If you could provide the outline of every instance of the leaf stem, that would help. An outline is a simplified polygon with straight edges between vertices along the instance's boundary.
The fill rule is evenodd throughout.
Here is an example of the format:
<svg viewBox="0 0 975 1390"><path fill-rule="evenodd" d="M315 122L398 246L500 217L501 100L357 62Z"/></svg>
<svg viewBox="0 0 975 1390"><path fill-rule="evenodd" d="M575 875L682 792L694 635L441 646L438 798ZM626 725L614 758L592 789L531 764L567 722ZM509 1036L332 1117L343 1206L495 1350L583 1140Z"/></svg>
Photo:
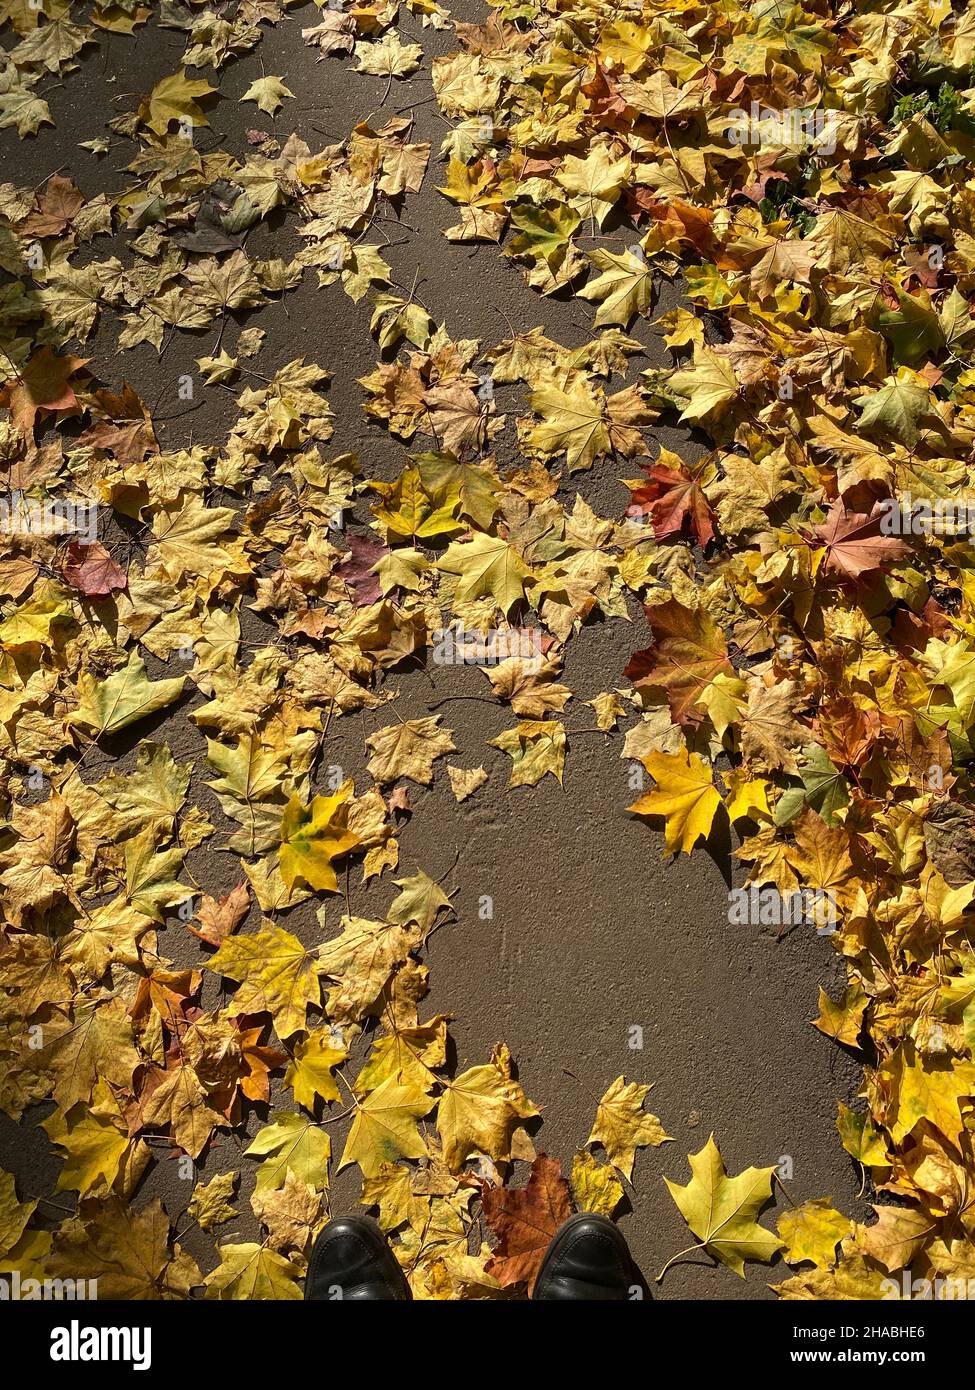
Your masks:
<svg viewBox="0 0 975 1390"><path fill-rule="evenodd" d="M706 1248L706 1242L699 1242L678 1252L667 1261L659 1273L656 1277L655 1282L660 1283L667 1271L675 1262L694 1251Z"/></svg>

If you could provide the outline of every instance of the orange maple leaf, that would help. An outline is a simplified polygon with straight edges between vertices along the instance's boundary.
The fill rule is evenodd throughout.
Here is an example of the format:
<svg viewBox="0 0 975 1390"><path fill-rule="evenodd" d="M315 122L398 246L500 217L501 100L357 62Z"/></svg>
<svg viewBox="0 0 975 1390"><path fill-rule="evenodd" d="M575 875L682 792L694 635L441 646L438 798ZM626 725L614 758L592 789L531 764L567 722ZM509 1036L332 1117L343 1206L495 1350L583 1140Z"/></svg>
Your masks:
<svg viewBox="0 0 975 1390"><path fill-rule="evenodd" d="M650 647L634 653L624 673L637 688L658 687L666 690L673 720L685 727L694 727L703 720L703 712L698 703L717 674L735 675L722 634L706 612L693 612L672 597L664 603L645 608L653 639Z"/></svg>
<svg viewBox="0 0 975 1390"><path fill-rule="evenodd" d="M69 380L89 361L70 354L63 356L55 353L48 345L33 354L17 378L8 380L0 394L0 401L9 407L14 423L22 430L31 431L38 413L54 413L72 409L78 402Z"/></svg>

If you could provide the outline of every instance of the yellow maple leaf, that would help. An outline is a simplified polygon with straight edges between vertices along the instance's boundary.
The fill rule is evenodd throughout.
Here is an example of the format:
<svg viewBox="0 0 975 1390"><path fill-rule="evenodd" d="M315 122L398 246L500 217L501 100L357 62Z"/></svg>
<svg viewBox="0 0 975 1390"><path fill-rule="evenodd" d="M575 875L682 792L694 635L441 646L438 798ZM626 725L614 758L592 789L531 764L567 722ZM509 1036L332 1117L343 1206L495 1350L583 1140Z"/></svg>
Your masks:
<svg viewBox="0 0 975 1390"><path fill-rule="evenodd" d="M438 1130L442 1139L444 1159L452 1172L457 1172L466 1158L473 1152L483 1153L496 1160L509 1159L512 1132L519 1122L539 1113L520 1085L497 1064L493 1062L469 1069L449 1084L440 1102L437 1119Z"/></svg>
<svg viewBox="0 0 975 1390"><path fill-rule="evenodd" d="M438 566L439 570L458 575L456 598L458 604L489 596L493 597L502 613L508 615L513 605L524 598L526 583L532 579L532 572L512 545L502 538L477 533L472 540L452 542Z"/></svg>
<svg viewBox="0 0 975 1390"><path fill-rule="evenodd" d="M176 120L184 122L191 128L209 125L208 120L196 100L217 94L206 81L188 79L184 71L170 75L158 82L139 108L139 118L159 136L165 136L171 121Z"/></svg>
<svg viewBox="0 0 975 1390"><path fill-rule="evenodd" d="M652 1086L635 1083L627 1084L622 1074L610 1086L598 1104L596 1118L586 1143L601 1145L613 1166L631 1180L636 1148L646 1146L658 1147L669 1140L657 1116L643 1109L643 1103Z"/></svg>
<svg viewBox="0 0 975 1390"><path fill-rule="evenodd" d="M588 469L596 457L608 453L611 447L605 412L605 396L600 389L593 390L583 377L565 390L554 384L544 385L534 392L531 399L532 408L542 421L529 433L527 442L530 449L546 457L558 455L564 451L570 471Z"/></svg>
<svg viewBox="0 0 975 1390"><path fill-rule="evenodd" d="M757 1222L758 1213L770 1199L774 1167L762 1168L750 1167L735 1177L728 1177L712 1134L703 1149L688 1159L692 1173L691 1180L685 1187L665 1178L669 1191L691 1231L699 1238L700 1245L743 1278L745 1259L769 1261L782 1246L782 1241ZM667 1269L666 1264L658 1277L658 1283Z"/></svg>
<svg viewBox="0 0 975 1390"><path fill-rule="evenodd" d="M696 347L691 367L673 372L668 383L676 392L687 398L688 403L680 417L682 422L698 422L714 415L720 415L737 396L738 384L732 365L728 358L719 356L709 347L701 345Z"/></svg>
<svg viewBox="0 0 975 1390"><path fill-rule="evenodd" d="M777 1222L778 1231L784 1243L784 1258L790 1263L812 1262L820 1269L829 1269L835 1261L837 1243L851 1233L851 1220L834 1209L830 1198L823 1197L809 1200L782 1213Z"/></svg>
<svg viewBox="0 0 975 1390"><path fill-rule="evenodd" d="M292 1086L296 1102L312 1110L316 1095L328 1102L339 1099L340 1094L332 1073L348 1056L348 1050L339 1044L330 1029L322 1028L314 1030L303 1040L295 1046L285 1077L286 1083Z"/></svg>
<svg viewBox="0 0 975 1390"><path fill-rule="evenodd" d="M307 1004L320 1004L319 965L295 936L278 926L270 924L253 935L231 935L205 964L205 968L240 982L234 1000L235 1006L239 1012L268 1012L273 1016L279 1037L286 1038L305 1027Z"/></svg>
<svg viewBox="0 0 975 1390"><path fill-rule="evenodd" d="M343 1168L353 1162L358 1163L365 1178L377 1177L385 1164L393 1163L402 1158L417 1159L427 1155L427 1147L419 1133L416 1121L430 1110L435 1101L414 1083L399 1084L394 1077L382 1083L358 1104L339 1167Z"/></svg>
<svg viewBox="0 0 975 1390"><path fill-rule="evenodd" d="M290 892L295 882L299 877L315 890L337 891L337 881L332 861L360 844L359 838L348 827L349 800L355 790L351 780L347 780L334 794L326 797L316 796L307 807L296 794L291 797L282 818L279 863L282 877Z"/></svg>
<svg viewBox="0 0 975 1390"><path fill-rule="evenodd" d="M624 1189L612 1166L608 1164L601 1164L589 1151L581 1150L574 1155L570 1179L572 1195L577 1211L601 1214L611 1218L624 1195Z"/></svg>
<svg viewBox="0 0 975 1390"><path fill-rule="evenodd" d="M711 769L697 754L689 753L686 749L673 754L652 752L643 759L645 765L657 783L656 789L640 798L627 809L637 815L659 815L665 818L665 840L667 853L680 849L689 854L699 838L708 838L717 810L722 806L721 797L713 784Z"/></svg>
<svg viewBox="0 0 975 1390"><path fill-rule="evenodd" d="M433 762L445 754L456 750L450 730L439 728L440 716L429 716L424 718L400 722L377 731L367 738L367 746L374 752L368 763L369 772L381 783L390 783L404 776L422 785L430 785L433 779Z"/></svg>
<svg viewBox="0 0 975 1390"><path fill-rule="evenodd" d="M302 1292L297 1280L302 1276L300 1267L273 1250L260 1243L226 1244L218 1248L222 1263L206 1277L207 1299L242 1301L266 1300L273 1301L301 1301Z"/></svg>
<svg viewBox="0 0 975 1390"><path fill-rule="evenodd" d="M888 1123L893 1140L899 1145L922 1119L935 1127L951 1142L957 1145L964 1127L959 1103L975 1096L975 1063L947 1057L925 1057L918 1055L912 1043L906 1041L883 1065L880 1074L891 1093L892 1112Z"/></svg>
<svg viewBox="0 0 975 1390"><path fill-rule="evenodd" d="M534 786L549 772L561 783L564 769L566 739L565 726L559 720L522 720L514 729L508 730L489 742L511 756L513 763L508 787L523 785Z"/></svg>

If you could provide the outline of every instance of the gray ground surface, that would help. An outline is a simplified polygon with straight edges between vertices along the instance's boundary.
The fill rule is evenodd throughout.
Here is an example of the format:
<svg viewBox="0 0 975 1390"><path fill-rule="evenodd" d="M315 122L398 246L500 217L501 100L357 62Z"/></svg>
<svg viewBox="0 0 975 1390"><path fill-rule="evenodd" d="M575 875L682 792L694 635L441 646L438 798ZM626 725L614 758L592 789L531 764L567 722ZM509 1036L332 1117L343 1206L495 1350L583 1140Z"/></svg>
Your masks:
<svg viewBox="0 0 975 1390"><path fill-rule="evenodd" d="M835 1103L856 1091L858 1068L813 1028L818 986L839 979L830 943L800 928L777 940L773 930L728 925L728 883L742 881L725 844L669 864L662 858L662 835L624 813L632 798L619 739L588 732L570 739L564 791L549 777L536 788L504 792L510 760L485 742L512 723L509 711L472 700L441 708L460 752L450 761L489 769L491 781L459 807L442 772L429 791L409 787L416 811L400 835L402 873L420 866L454 893L457 919L435 933L430 944L431 990L422 1013L451 1012L458 1068L486 1060L496 1040L509 1043L526 1090L545 1113L535 1144L567 1164L590 1130L596 1099L616 1076L657 1083L650 1104L676 1142L638 1155L632 1206L622 1223L639 1264L649 1276L690 1240L660 1177L688 1180L685 1158L714 1131L730 1171L792 1156L794 1200L829 1194L852 1215L859 1181L834 1132ZM257 52L223 69L210 139L243 154L245 129L295 130L315 148L342 139L362 118L383 118L415 102L415 136L438 148L448 128L429 99L429 56L455 48L453 34L430 32L404 12L400 35L423 43L428 59L412 80L396 82L380 109L385 80L355 74L348 59L317 60L299 34L318 12L307 4L266 35ZM422 192L377 225L393 245L383 253L407 288L419 274L419 297L453 335L493 343L508 335L504 315L520 330L539 324L567 346L589 341L591 312L586 302L543 300L493 246L453 245L440 232L454 221L452 206L434 191L444 168L433 157ZM124 141L100 162L76 144L102 132L103 123L179 65L183 37L152 26L134 41L102 36L100 51L48 97L57 125L29 141L0 136L3 180L36 186L59 167L69 170L86 196L120 187L135 147ZM268 331L257 368L267 375L300 354L331 370L336 434L326 453L357 449L366 472L389 479L403 467L404 448L362 415L358 379L378 358L365 305L354 306L338 286L320 292L310 271L298 291L246 318ZM213 346L215 334L178 334L160 361L150 347L115 355L116 325L107 318L84 352L107 383L129 379L157 414L159 436L169 447L222 438L237 414L234 393L211 387L191 414L177 398L177 379ZM647 626L637 612L633 621L592 624L569 643L564 681L578 696L565 710L568 729L593 724L583 700L619 685L630 652L646 644ZM752 1265L744 1282L698 1255L669 1272L660 1297L761 1298L784 1271ZM58 1166L33 1122L19 1130L0 1115L0 1165L19 1173L23 1195L50 1192ZM419 716L444 695L488 693L479 671L434 667L395 679L402 717ZM366 787L364 737L391 720L384 710L334 721L326 756ZM620 516L633 466L603 463L570 482L602 515ZM219 1229L220 1239L255 1231L247 1204L255 1160L239 1158L240 1134L218 1137L205 1159L204 1176L242 1166L241 1221ZM150 733L201 764L192 790L219 828L220 808L204 783L204 739L184 718L161 721ZM160 1146L137 1200L159 1193L174 1217L187 1203L192 1184L179 1181L173 1156ZM297 95L272 120L238 99L261 71L281 76ZM216 894L237 881L237 860L214 850L216 838L189 859L202 890ZM258 230L247 243L252 255L291 255L297 244L290 227ZM177 922L160 935L161 950L183 965L202 962L196 941ZM352 883L353 911L378 917L390 899L389 882L365 889ZM311 906L289 913L285 923L309 944L321 936ZM352 1205L358 1189L354 1169L333 1180L333 1211ZM642 324L633 331L649 345L629 376L665 356L652 331ZM651 435L686 455L698 447L685 433L661 428ZM206 1268L212 1264L212 1242L190 1229L185 1244ZM245 614L244 639L260 643L273 633L258 616ZM487 12L476 0L452 5L455 18L478 20ZM134 763L137 736L113 750L126 767ZM481 894L494 897L494 921L477 919ZM643 1052L627 1047L633 1024L644 1029ZM231 323L223 341L231 354L238 327ZM104 237L94 245L97 257L111 254ZM329 913L329 930L338 926L339 903ZM150 675L166 671L150 658Z"/></svg>

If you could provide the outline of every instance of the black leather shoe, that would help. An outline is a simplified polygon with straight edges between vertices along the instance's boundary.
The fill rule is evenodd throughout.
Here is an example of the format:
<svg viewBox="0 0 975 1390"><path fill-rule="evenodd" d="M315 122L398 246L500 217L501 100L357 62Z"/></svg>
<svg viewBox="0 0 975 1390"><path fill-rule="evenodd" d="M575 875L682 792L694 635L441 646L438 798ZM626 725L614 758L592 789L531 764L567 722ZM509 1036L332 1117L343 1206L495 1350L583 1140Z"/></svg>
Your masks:
<svg viewBox="0 0 975 1390"><path fill-rule="evenodd" d="M354 1215L334 1219L328 1222L317 1237L310 1258L304 1296L306 1300L403 1301L413 1298L408 1283L385 1237L375 1222L363 1216Z"/></svg>
<svg viewBox="0 0 975 1390"><path fill-rule="evenodd" d="M604 1216L582 1213L570 1217L562 1226L548 1247L532 1294L533 1301L623 1301L629 1298L631 1288L638 1282L626 1241L617 1227Z"/></svg>

